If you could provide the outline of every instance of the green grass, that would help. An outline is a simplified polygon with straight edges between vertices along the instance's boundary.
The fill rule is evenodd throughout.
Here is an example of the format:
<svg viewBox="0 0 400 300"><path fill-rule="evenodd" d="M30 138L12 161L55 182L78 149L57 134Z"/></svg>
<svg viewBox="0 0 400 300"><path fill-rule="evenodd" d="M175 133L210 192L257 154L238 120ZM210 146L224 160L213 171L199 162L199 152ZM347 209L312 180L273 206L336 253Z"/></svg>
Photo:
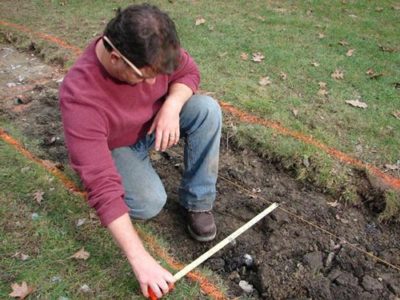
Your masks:
<svg viewBox="0 0 400 300"><path fill-rule="evenodd" d="M138 285L128 263L114 243L107 231L100 227L98 221L89 221L89 209L83 198L68 192L60 182L41 167L21 155L12 147L0 141L0 210L0 298L6 299L11 291L11 283L26 281L28 285L35 287L35 297L47 299L57 299L62 296L72 299L84 299L92 297L111 299L140 299ZM199 294L198 285L182 280L168 299L187 299L188 295L195 299ZM87 261L70 259L70 256L83 247L92 255ZM41 205L35 202L33 195L37 191L45 192ZM29 259L25 261L12 257L18 252L29 255ZM86 218L87 222L78 229L75 224L79 218ZM84 293L79 289L85 283L91 288L91 293ZM142 231L151 231L142 224ZM165 267L169 268L162 260L160 261ZM33 219L32 214L38 214ZM168 245L164 245L168 250Z"/></svg>
<svg viewBox="0 0 400 300"><path fill-rule="evenodd" d="M381 1L377 4L361 1L218 1L183 1L150 1L170 13L176 24L184 47L188 49L197 61L202 72L202 89L215 93L216 98L230 102L239 107L265 118L278 121L286 127L311 135L326 144L381 168L386 164L395 164L399 158L400 140L400 122L391 114L399 110L399 89L394 87L400 76L400 61L397 22L400 12L394 9L395 1ZM126 6L130 1L43 1L19 2L17 6L11 1L3 1L0 5L2 19L24 25L35 30L55 35L74 45L83 48L93 37L101 32L106 22L114 13L113 9ZM73 63L72 54L34 38L37 47L49 61L57 61L56 57L65 58L68 66ZM240 60L240 54L244 52L250 56L255 52L262 52L266 59L261 63ZM368 109L360 109L349 106L344 100L360 99L368 104ZM328 97L317 95L320 81L328 83ZM285 149L285 144L275 143L274 153L294 152L292 148ZM331 73L338 68L344 72L344 80L332 80ZM263 76L269 76L273 83L266 87L259 86L258 81ZM371 67L378 73L383 73L382 77L371 79L365 73ZM195 27L195 21L201 15L207 22ZM345 56L348 49L356 49L352 57ZM279 78L280 71L287 74L286 81ZM394 52L382 51L380 46L390 48ZM344 39L349 45L342 46L338 43ZM298 117L293 116L292 109L298 110ZM320 67L312 67L311 62L318 62ZM265 129L266 140L272 137ZM318 33L323 33L325 38L319 38ZM0 27L2 31L11 31L7 28ZM311 156L319 152L315 148Z"/></svg>

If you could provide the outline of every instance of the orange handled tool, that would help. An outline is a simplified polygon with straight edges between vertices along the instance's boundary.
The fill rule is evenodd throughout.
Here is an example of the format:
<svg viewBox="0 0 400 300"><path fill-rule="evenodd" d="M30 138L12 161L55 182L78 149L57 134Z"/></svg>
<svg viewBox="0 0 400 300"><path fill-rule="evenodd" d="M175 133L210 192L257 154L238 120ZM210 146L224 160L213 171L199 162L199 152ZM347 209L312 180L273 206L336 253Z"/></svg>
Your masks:
<svg viewBox="0 0 400 300"><path fill-rule="evenodd" d="M225 246L230 243L240 235L278 207L278 204L274 203L253 218L230 235L203 254L191 263L179 271L173 276L176 281L180 279L214 254ZM150 299L152 300L156 300L158 299L150 287L148 290ZM173 284L170 284L169 287L171 289L173 288Z"/></svg>
<svg viewBox="0 0 400 300"><path fill-rule="evenodd" d="M157 297L151 288L150 287L148 288L149 298L151 300L155 300L159 299ZM172 283L170 283L168 287L169 289L170 292L174 287L174 284Z"/></svg>

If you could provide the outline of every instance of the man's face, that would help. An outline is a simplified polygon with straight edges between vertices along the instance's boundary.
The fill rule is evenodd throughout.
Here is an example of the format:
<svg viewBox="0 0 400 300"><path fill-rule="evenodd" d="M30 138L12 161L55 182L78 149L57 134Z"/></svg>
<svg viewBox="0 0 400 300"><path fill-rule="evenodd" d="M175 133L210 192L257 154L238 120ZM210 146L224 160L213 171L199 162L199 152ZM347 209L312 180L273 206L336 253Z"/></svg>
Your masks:
<svg viewBox="0 0 400 300"><path fill-rule="evenodd" d="M157 74L153 72L153 70L149 67L140 68L139 70L142 72L143 76L139 76L122 58L116 56L112 57L113 75L119 80L127 83L133 85L143 82L152 85L156 82L156 78Z"/></svg>

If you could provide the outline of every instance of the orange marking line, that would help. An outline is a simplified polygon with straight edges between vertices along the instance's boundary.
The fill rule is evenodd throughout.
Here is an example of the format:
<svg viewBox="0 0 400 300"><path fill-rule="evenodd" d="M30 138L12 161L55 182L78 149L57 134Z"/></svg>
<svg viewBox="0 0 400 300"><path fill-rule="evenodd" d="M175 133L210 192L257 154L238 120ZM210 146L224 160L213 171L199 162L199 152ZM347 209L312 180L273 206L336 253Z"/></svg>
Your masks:
<svg viewBox="0 0 400 300"><path fill-rule="evenodd" d="M75 46L71 45L64 41L58 38L51 35L39 32L36 32L22 25L17 24L4 21L0 20L0 25L1 25L17 29L18 30L27 33L32 34L45 40L47 40L56 44L65 49L67 49L71 51L77 56L81 54L82 50L79 48Z"/></svg>
<svg viewBox="0 0 400 300"><path fill-rule="evenodd" d="M16 140L8 134L2 129L0 127L0 138L10 145L14 147L22 154L27 158L41 165L42 166L56 177L60 179L63 184L70 190L82 196L86 195L86 193L82 192L79 188L58 169L54 166L48 161L39 159L27 150Z"/></svg>
<svg viewBox="0 0 400 300"><path fill-rule="evenodd" d="M365 163L358 159L352 157L334 148L328 146L310 136L308 136L300 132L288 129L276 122L260 118L240 110L232 105L223 101L219 101L222 108L244 122L261 125L275 130L281 134L292 137L305 143L316 147L322 150L328 154L344 163L368 170L370 172L384 181L388 185L396 189L400 189L400 179L386 174L381 170L373 165Z"/></svg>
<svg viewBox="0 0 400 300"><path fill-rule="evenodd" d="M59 170L56 167L52 166L50 162L40 159L35 156L26 149L16 140L0 128L0 138L12 146L27 158L39 164L54 175L55 177L59 178L66 187L76 193L86 198L86 194L79 189L74 182L69 179ZM189 279L190 279L199 283L202 290L207 294L214 299L221 300L227 299L221 291L206 278L198 272L192 272L187 275ZM176 269L180 269L184 267L183 265L177 262L171 257L166 252L161 246L159 246L155 239L147 234L140 230L142 237L154 251L172 267Z"/></svg>

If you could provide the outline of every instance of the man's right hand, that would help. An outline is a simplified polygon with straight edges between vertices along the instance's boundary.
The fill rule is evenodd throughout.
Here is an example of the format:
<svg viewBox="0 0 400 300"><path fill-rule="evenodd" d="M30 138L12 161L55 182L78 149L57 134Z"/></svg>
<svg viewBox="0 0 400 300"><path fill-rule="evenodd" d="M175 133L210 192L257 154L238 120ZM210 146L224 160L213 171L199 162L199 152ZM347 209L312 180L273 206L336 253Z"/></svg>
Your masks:
<svg viewBox="0 0 400 300"><path fill-rule="evenodd" d="M124 252L130 263L141 288L142 293L145 297L149 297L148 289L151 288L156 296L160 298L169 291L169 283L174 283L175 280L171 274L157 263L144 248L137 233L134 228L129 216L126 212L125 214L117 218L108 225L108 229L117 243Z"/></svg>
<svg viewBox="0 0 400 300"><path fill-rule="evenodd" d="M140 285L143 294L147 299L149 296L148 289L151 288L155 295L159 298L168 293L170 284L176 282L172 274L163 268L149 255L147 251L143 251L143 253L138 253L138 255L130 261L133 270Z"/></svg>

